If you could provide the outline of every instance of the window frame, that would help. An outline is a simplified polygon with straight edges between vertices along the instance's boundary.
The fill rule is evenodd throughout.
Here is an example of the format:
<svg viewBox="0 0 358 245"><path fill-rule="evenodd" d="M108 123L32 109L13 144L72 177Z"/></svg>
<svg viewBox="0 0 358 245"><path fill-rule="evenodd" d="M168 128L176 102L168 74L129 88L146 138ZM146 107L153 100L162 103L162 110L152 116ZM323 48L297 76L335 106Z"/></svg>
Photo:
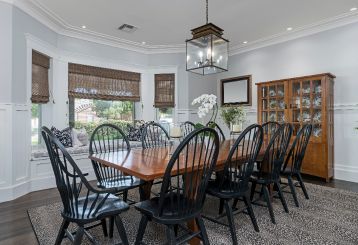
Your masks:
<svg viewBox="0 0 358 245"><path fill-rule="evenodd" d="M31 136L30 134L31 140L31 147L36 147L40 145L42 145L41 129L42 125L42 120L43 122L42 116L43 114L42 109L43 111L42 104L40 103L31 103L31 121L30 119L31 127ZM32 121L33 117L32 116L32 107L33 105L37 105L38 107L38 128L37 130L38 140L37 144L33 144L32 139L32 130L33 132Z"/></svg>

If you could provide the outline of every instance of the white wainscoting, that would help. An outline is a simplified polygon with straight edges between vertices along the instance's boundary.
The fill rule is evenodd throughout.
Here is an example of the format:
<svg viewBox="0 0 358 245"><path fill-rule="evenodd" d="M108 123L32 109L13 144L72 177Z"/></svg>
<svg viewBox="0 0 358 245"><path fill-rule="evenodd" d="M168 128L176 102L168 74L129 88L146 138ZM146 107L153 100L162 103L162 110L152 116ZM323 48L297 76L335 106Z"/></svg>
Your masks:
<svg viewBox="0 0 358 245"><path fill-rule="evenodd" d="M335 111L335 143L335 159L334 178L337 179L355 182L358 182L358 166L357 162L358 138L358 130L353 129L358 126L358 104L336 104L334 109Z"/></svg>
<svg viewBox="0 0 358 245"><path fill-rule="evenodd" d="M31 176L31 180L29 184L31 188L31 191L35 191L55 187L55 180L51 164L48 158L43 158L45 159L41 159L30 161ZM88 158L88 154L82 154L78 155L74 155L73 158L83 173L87 173L90 175L85 177L89 180L95 180L95 175L92 166L91 162Z"/></svg>
<svg viewBox="0 0 358 245"><path fill-rule="evenodd" d="M30 192L55 187L55 181L49 159L47 158L31 161L31 127L30 122L31 118L30 105L16 104L0 104L0 157L1 161L0 168L0 203L17 198ZM95 179L91 163L87 154L82 155L75 155L74 158L83 172L89 173L89 180Z"/></svg>
<svg viewBox="0 0 358 245"><path fill-rule="evenodd" d="M12 134L11 130L12 126L12 104L0 104L0 136L1 134L0 141L0 169L1 167L0 176L0 200L1 198L1 191L4 186L11 185L12 180L11 175L12 177Z"/></svg>

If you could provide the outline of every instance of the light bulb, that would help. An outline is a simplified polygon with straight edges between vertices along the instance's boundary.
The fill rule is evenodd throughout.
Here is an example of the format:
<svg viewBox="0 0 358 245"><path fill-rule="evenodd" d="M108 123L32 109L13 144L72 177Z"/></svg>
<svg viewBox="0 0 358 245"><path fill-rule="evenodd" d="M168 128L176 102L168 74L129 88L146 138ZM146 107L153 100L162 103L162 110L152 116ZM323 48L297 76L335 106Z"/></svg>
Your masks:
<svg viewBox="0 0 358 245"><path fill-rule="evenodd" d="M211 50L209 47L207 50L207 59L210 59L211 57Z"/></svg>

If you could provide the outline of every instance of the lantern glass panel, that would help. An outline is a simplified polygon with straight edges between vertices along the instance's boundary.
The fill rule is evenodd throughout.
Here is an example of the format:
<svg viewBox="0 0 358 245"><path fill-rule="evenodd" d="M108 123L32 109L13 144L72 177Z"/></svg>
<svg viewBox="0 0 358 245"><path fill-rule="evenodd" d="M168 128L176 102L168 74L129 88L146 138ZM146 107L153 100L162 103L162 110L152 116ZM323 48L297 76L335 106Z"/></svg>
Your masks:
<svg viewBox="0 0 358 245"><path fill-rule="evenodd" d="M193 39L187 41L187 70L204 75L216 73L228 70L227 69L228 53L228 41L210 33L209 35Z"/></svg>

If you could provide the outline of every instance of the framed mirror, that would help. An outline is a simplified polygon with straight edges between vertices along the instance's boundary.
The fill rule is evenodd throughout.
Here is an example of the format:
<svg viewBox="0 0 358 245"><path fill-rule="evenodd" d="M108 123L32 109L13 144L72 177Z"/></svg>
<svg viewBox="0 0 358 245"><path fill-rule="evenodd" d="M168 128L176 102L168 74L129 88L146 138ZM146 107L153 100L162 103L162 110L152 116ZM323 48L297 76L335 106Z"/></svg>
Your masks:
<svg viewBox="0 0 358 245"><path fill-rule="evenodd" d="M251 75L246 75L248 76L243 76L224 79L221 80L221 105L223 106L234 105L252 105L251 96Z"/></svg>

